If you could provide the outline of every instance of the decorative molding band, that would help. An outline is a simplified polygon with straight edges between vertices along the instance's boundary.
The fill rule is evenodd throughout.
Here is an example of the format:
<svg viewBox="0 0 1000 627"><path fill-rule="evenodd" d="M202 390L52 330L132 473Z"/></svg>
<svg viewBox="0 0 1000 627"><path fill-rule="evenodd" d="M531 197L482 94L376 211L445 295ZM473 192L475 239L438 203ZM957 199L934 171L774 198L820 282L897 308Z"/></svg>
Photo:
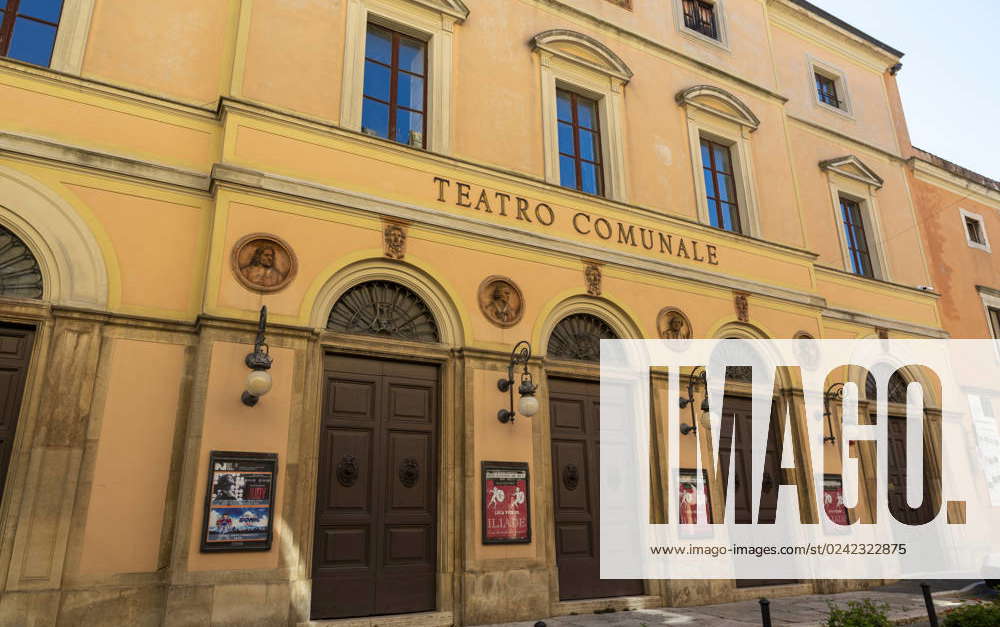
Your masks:
<svg viewBox="0 0 1000 627"><path fill-rule="evenodd" d="M825 307L825 299L816 295L721 274L703 271L665 261L658 261L637 255L610 250L549 235L525 232L515 228L497 225L469 217L447 215L419 206L332 187L223 164L216 164L213 169L213 184L227 184L251 190L259 190L342 207L348 210L388 216L439 229L446 232L458 232L488 241L500 240L527 250L544 250L572 259L585 258L682 280L713 285L726 289L738 289L758 295L812 307Z"/></svg>
<svg viewBox="0 0 1000 627"><path fill-rule="evenodd" d="M775 100L782 104L788 102L789 98L760 85L708 63L666 46L655 40L634 32L625 30L619 25L594 15L574 5L566 0L529 0L537 4L549 6L561 12L571 14L580 20L603 30L609 31L639 47L654 50L659 53L680 61L744 88L751 90L760 96Z"/></svg>
<svg viewBox="0 0 1000 627"><path fill-rule="evenodd" d="M960 195L972 195L974 200L1000 210L1000 191L993 190L967 178L956 174L918 157L912 157L908 162L913 170L915 178L924 182L942 187Z"/></svg>
<svg viewBox="0 0 1000 627"><path fill-rule="evenodd" d="M786 113L786 119L798 124L815 130L823 134L832 139L844 141L898 163L905 163L906 159L900 154L871 144L836 130L832 129L809 120Z"/></svg>
<svg viewBox="0 0 1000 627"><path fill-rule="evenodd" d="M4 153L49 161L181 187L207 192L211 183L208 175L164 165L58 143L45 139L4 132L0 132L0 154Z"/></svg>
<svg viewBox="0 0 1000 627"><path fill-rule="evenodd" d="M827 308L821 313L824 318L871 327L877 327L915 335L925 336L930 338L941 339L951 337L948 333L941 329L895 320L888 319L851 311L831 308Z"/></svg>

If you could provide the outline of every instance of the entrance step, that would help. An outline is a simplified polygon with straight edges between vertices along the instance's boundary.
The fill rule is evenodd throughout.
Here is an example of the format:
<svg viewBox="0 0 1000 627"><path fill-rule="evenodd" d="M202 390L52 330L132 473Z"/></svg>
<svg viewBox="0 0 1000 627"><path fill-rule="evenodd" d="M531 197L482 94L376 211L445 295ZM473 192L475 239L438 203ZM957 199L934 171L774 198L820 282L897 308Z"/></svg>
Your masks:
<svg viewBox="0 0 1000 627"><path fill-rule="evenodd" d="M452 612L424 612L419 613L352 618L308 621L298 623L296 627L452 627L454 623Z"/></svg>
<svg viewBox="0 0 1000 627"><path fill-rule="evenodd" d="M553 616L563 616L575 614L592 614L598 611L611 609L617 612L622 611L662 607L663 603L661 596L647 595L633 596L589 599L557 602L553 608Z"/></svg>

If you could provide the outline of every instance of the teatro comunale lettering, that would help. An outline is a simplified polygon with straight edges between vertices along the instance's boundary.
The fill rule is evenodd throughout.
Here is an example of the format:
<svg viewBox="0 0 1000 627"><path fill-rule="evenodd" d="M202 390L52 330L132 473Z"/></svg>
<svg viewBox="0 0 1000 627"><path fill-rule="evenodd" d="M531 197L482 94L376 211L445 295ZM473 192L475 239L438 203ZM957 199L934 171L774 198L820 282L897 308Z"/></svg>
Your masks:
<svg viewBox="0 0 1000 627"><path fill-rule="evenodd" d="M452 203L456 206L517 221L549 227L553 226L557 220L567 219L578 234L623 246L645 249L667 256L677 257L710 265L719 265L717 246L654 229L650 229L580 211L556 209L544 202L535 202L517 195L496 191L441 177L434 177L438 203Z"/></svg>

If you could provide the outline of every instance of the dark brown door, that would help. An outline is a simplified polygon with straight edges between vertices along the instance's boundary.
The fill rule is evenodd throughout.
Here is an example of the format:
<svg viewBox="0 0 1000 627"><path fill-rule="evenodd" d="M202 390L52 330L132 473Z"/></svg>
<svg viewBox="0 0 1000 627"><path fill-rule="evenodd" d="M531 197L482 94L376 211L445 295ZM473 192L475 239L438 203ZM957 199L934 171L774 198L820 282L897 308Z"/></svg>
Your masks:
<svg viewBox="0 0 1000 627"><path fill-rule="evenodd" d="M326 360L324 409L319 455L319 470L313 578L312 618L333 618L418 612L435 609L437 460L438 370L435 366L368 359L328 356Z"/></svg>
<svg viewBox="0 0 1000 627"><path fill-rule="evenodd" d="M752 494L752 401L748 398L726 396L724 400L722 429L720 435L719 451L721 460L722 486L724 493L728 491L728 479L731 465L734 476L735 521L739 524L750 524L754 520ZM780 478L780 449L775 433L770 431L767 443L767 455L762 478L758 521L775 520L777 506L777 495ZM794 580L773 580L740 578L735 581L738 588L766 586L793 583ZM737 567L737 575L742 577L746 574Z"/></svg>
<svg viewBox="0 0 1000 627"><path fill-rule="evenodd" d="M34 331L29 328L5 325L0 327L0 499L2 497L14 439L34 336Z"/></svg>
<svg viewBox="0 0 1000 627"><path fill-rule="evenodd" d="M623 596L644 594L643 580L601 580L599 568L599 412L600 384L549 378L550 411L555 522L555 536L560 598L564 600Z"/></svg>
<svg viewBox="0 0 1000 627"><path fill-rule="evenodd" d="M923 498L921 506L914 510L907 508L906 490L907 480L906 417L900 416L888 416L888 437L887 441L888 453L887 471L888 477L888 496L890 508L903 518L899 521L911 525L919 525L924 524L932 520L934 514L927 477L927 468L924 472L923 491ZM914 455L923 456L923 446L914 451Z"/></svg>

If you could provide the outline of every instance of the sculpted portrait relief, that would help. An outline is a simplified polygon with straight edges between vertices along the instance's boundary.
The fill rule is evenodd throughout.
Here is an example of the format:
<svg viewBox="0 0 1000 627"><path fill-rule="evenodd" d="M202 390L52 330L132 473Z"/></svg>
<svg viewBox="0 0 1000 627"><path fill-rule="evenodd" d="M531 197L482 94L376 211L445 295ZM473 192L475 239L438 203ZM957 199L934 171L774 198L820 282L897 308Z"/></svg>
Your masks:
<svg viewBox="0 0 1000 627"><path fill-rule="evenodd" d="M691 339L693 335L691 323L688 318L681 310L671 307L667 307L662 310L659 315L657 321L657 328L659 335L662 339L680 339L684 340Z"/></svg>
<svg viewBox="0 0 1000 627"><path fill-rule="evenodd" d="M404 259L406 250L406 242L407 234L404 226L393 223L389 223L385 225L383 234L384 242L384 251L386 256L393 259Z"/></svg>
<svg viewBox="0 0 1000 627"><path fill-rule="evenodd" d="M239 281L250 290L264 292L278 291L288 285L294 277L297 267L297 261L290 247L281 239L271 235L257 233L246 236L234 245L232 261L234 273Z"/></svg>
<svg viewBox="0 0 1000 627"><path fill-rule="evenodd" d="M505 328L517 324L522 318L524 307L524 301L520 290L510 279L500 276L490 276L482 283L479 290L479 301L481 309L488 320L500 327Z"/></svg>

